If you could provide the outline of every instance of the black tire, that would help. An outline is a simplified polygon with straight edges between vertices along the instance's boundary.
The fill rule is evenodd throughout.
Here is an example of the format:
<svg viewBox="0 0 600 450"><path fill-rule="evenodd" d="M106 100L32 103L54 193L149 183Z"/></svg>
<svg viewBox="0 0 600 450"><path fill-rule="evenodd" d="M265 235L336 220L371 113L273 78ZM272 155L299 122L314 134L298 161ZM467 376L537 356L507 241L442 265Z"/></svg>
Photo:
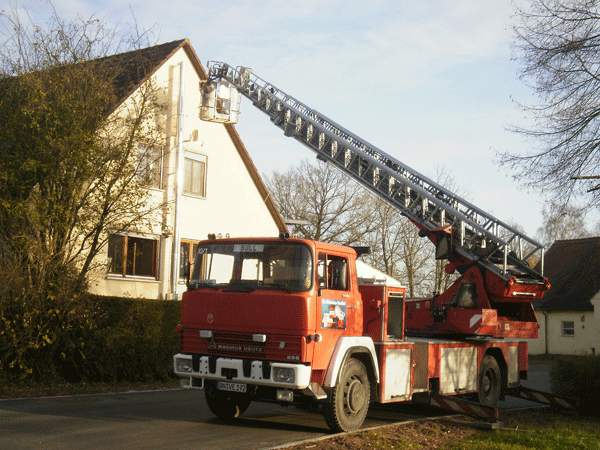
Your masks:
<svg viewBox="0 0 600 450"><path fill-rule="evenodd" d="M358 429L363 423L368 411L370 400L370 384L366 368L363 363L355 359L350 359L345 365L340 376L339 381L332 391L331 397L325 405L324 410L324 417L330 429L336 432L343 432Z"/></svg>
<svg viewBox="0 0 600 450"><path fill-rule="evenodd" d="M205 396L207 404L211 412L220 419L230 419L240 417L247 409L251 403L251 399L249 394L224 391L217 390L214 382L207 382L205 388Z"/></svg>
<svg viewBox="0 0 600 450"><path fill-rule="evenodd" d="M502 389L501 374L499 366L495 358L490 355L485 355L480 366L479 371L478 402L486 406L492 407L496 406L500 398Z"/></svg>

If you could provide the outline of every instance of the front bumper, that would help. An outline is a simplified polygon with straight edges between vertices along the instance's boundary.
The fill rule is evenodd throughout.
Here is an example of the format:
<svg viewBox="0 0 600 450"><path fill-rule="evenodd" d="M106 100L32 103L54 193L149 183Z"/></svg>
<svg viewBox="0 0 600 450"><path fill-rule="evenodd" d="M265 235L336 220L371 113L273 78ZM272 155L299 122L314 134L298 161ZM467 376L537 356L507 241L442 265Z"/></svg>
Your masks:
<svg viewBox="0 0 600 450"><path fill-rule="evenodd" d="M239 359L221 358L211 359L207 356L196 357L198 361L194 361L192 355L186 354L178 354L173 357L174 369L175 374L182 379L188 379L184 384L193 387L202 386L202 383L197 383L198 379L212 380L291 389L305 389L310 385L311 367L306 365L275 362L267 362L256 360L250 362ZM282 377L277 375L283 372L290 374L286 381L280 381Z"/></svg>

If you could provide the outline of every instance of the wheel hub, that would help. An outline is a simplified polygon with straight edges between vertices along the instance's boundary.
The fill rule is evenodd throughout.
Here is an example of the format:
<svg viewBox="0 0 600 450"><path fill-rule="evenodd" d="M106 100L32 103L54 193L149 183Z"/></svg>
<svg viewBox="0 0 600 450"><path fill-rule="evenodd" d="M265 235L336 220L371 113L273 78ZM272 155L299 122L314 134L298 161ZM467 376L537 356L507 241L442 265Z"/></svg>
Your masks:
<svg viewBox="0 0 600 450"><path fill-rule="evenodd" d="M355 379L350 381L348 388L347 395L347 406L350 413L354 414L358 413L363 406L365 402L366 397L366 393L365 388L361 381Z"/></svg>
<svg viewBox="0 0 600 450"><path fill-rule="evenodd" d="M482 381L482 386L485 393L487 394L490 392L491 388L491 381L490 377L488 373L486 373Z"/></svg>

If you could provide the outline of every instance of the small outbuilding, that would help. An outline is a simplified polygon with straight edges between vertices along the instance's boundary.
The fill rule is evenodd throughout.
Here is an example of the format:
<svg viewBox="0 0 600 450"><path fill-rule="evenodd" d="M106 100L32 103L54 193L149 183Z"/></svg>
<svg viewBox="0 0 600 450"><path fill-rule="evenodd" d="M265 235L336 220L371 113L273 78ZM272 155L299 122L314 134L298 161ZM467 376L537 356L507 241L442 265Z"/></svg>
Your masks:
<svg viewBox="0 0 600 450"><path fill-rule="evenodd" d="M538 318L539 328L538 338L529 341L529 354L579 355L600 353L600 237L589 238L557 241L547 250L544 263L544 272L551 284L551 288L542 299L534 302L534 307Z"/></svg>

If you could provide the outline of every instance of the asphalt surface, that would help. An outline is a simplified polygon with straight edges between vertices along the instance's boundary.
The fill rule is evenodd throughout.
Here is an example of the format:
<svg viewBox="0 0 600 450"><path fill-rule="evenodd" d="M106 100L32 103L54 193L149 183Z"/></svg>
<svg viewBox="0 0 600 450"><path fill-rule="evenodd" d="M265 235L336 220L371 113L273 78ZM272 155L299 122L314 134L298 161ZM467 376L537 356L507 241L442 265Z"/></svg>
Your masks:
<svg viewBox="0 0 600 450"><path fill-rule="evenodd" d="M8 400L0 400L0 449L204 449L258 449L269 448L300 440L316 438L330 433L319 411L254 403L240 419L227 422L215 418L205 404L203 391L175 390ZM397 403L385 405L373 404L363 427L379 426L426 416L447 414L445 412L408 403ZM529 379L523 383L526 387L549 392L549 364L530 364ZM498 406L502 410L540 405L528 401L509 397Z"/></svg>
<svg viewBox="0 0 600 450"><path fill-rule="evenodd" d="M287 443L331 434L320 411L256 403L252 404L242 418L228 422L216 419L208 409L203 398L203 391L178 390L8 400L0 401L0 449L227 449L254 449L269 448ZM385 425L424 416L446 414L442 411L406 403L389 405L372 405L371 411L365 423L365 427Z"/></svg>

